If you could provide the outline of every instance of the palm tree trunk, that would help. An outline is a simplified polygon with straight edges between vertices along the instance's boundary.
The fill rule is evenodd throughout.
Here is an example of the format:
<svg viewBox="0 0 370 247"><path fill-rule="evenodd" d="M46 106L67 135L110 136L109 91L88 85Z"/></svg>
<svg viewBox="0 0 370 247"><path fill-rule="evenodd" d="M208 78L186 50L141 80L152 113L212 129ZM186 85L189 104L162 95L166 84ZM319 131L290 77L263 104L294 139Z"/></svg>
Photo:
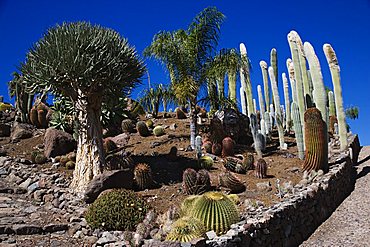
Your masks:
<svg viewBox="0 0 370 247"><path fill-rule="evenodd" d="M96 176L102 173L102 169L104 164L104 157L102 141L102 130L100 122L101 108L102 97L100 96L92 95L86 96L79 90L76 102L76 107L79 124L79 133L75 168L71 185L75 190L77 192L83 192L90 181Z"/></svg>

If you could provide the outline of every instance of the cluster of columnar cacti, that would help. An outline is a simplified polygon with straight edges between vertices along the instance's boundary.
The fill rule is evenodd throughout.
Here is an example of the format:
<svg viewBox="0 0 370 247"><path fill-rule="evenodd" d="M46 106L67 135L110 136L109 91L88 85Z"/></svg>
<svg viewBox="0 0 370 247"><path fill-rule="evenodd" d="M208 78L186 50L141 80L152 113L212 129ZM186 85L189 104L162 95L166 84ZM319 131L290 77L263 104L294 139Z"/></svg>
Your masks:
<svg viewBox="0 0 370 247"><path fill-rule="evenodd" d="M304 115L305 127L305 140L306 148L304 164L303 168L305 171L309 171L313 170L317 171L321 169L325 172L328 170L328 147L327 128L325 123L322 118L321 112L316 108L310 108L306 110Z"/></svg>
<svg viewBox="0 0 370 247"><path fill-rule="evenodd" d="M211 185L210 181L210 177L208 171L203 169L197 172L194 169L188 168L184 171L183 176L183 178L182 187L185 193L189 195L193 195L202 194L210 190Z"/></svg>
<svg viewBox="0 0 370 247"><path fill-rule="evenodd" d="M259 159L258 159L255 165L255 176L258 178L266 178L267 176L267 164L265 160L261 158Z"/></svg>
<svg viewBox="0 0 370 247"><path fill-rule="evenodd" d="M265 136L261 133L258 132L258 127L257 118L255 114L251 114L250 117L250 125L253 138L254 142L254 147L259 157L262 157L262 153L265 149L266 147L266 143Z"/></svg>
<svg viewBox="0 0 370 247"><path fill-rule="evenodd" d="M151 169L149 165L145 163L140 163L136 165L134 169L134 180L136 185L139 190L142 190L150 188L153 184L153 181Z"/></svg>
<svg viewBox="0 0 370 247"><path fill-rule="evenodd" d="M190 202L186 203L186 207L181 208L185 208L184 213L186 216L190 216L195 218L201 221L205 227L207 232L208 231L214 230L217 234L224 233L229 229L231 225L239 221L240 219L239 213L235 202L226 195L220 192L211 191L213 192L207 192L200 196L196 197L190 198Z"/></svg>
<svg viewBox="0 0 370 247"><path fill-rule="evenodd" d="M223 187L228 188L231 192L232 193L238 193L243 192L246 188L244 184L240 181L240 179L233 175L231 172L227 171L222 173L219 176L219 185Z"/></svg>
<svg viewBox="0 0 370 247"><path fill-rule="evenodd" d="M48 106L41 102L39 102L33 106L30 111L30 122L35 126L38 128L47 128L48 126L49 121L49 117L48 117L51 113L51 111Z"/></svg>
<svg viewBox="0 0 370 247"><path fill-rule="evenodd" d="M203 237L205 234L206 230L202 222L199 220L193 217L186 217L186 216L181 218L174 222L171 226L171 230L167 236L166 239L168 241L172 241L189 242L194 239Z"/></svg>

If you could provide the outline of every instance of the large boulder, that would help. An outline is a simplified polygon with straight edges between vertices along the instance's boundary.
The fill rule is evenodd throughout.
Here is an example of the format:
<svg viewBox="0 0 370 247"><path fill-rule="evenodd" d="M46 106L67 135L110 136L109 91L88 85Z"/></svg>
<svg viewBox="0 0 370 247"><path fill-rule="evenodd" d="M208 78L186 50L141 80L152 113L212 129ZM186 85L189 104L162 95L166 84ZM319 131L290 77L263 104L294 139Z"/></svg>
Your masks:
<svg viewBox="0 0 370 247"><path fill-rule="evenodd" d="M0 124L0 137L9 137L11 132L10 129L11 131L11 129L10 125L5 124L1 123Z"/></svg>
<svg viewBox="0 0 370 247"><path fill-rule="evenodd" d="M84 199L86 203L92 203L98 198L99 194L105 190L118 188L131 189L133 188L133 180L134 176L132 170L128 169L123 169L121 170L106 171L101 174L97 176L89 183L85 192Z"/></svg>
<svg viewBox="0 0 370 247"><path fill-rule="evenodd" d="M73 139L72 135L63 131L52 128L48 128L45 133L44 140L44 155L48 158L57 156L64 155L76 149L76 141Z"/></svg>
<svg viewBox="0 0 370 247"><path fill-rule="evenodd" d="M35 127L29 124L23 123L15 122L11 131L11 138L13 141L15 140L31 138L36 130Z"/></svg>

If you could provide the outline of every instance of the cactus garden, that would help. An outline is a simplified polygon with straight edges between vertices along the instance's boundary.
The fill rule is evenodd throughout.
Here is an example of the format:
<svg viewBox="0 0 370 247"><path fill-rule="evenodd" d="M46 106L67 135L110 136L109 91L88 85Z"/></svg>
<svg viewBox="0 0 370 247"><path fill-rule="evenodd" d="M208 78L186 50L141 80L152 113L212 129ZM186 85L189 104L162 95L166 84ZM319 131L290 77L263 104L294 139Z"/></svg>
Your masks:
<svg viewBox="0 0 370 247"><path fill-rule="evenodd" d="M222 24L227 21L224 14L214 7L207 7L196 16L185 29L158 31L141 54L137 52L135 46L115 30L86 22L61 23L49 28L40 39L28 50L8 86L12 100L0 102L0 201L15 201L5 215L0 214L0 242L9 240L9 236L38 235L32 239L13 237L20 246L37 245L44 234L59 233L65 244L96 246L117 242L117 246L141 246L153 241L168 243L212 240L224 234L230 234L232 226L243 220L247 221L251 212L278 205L295 192L296 186L306 187L328 172L335 163L333 156L347 153L353 136L347 123L348 116L359 116L357 107L344 109L340 71L340 54L336 54L335 45L326 43L315 47L309 43L310 37L300 37L297 31L286 30L286 48L290 50L290 57L282 57L275 47L265 47L264 56L260 61L250 61L247 39L233 48L220 48L218 43L222 34ZM152 72L145 66L150 60L160 63L168 77L168 82L150 84L134 96L131 91L141 88L144 78ZM262 81L254 81L250 73L260 73ZM323 67L330 69L330 77L323 76ZM17 201L26 207L26 212L17 206ZM7 217L14 213L16 222ZM103 242L108 235L113 241Z"/></svg>

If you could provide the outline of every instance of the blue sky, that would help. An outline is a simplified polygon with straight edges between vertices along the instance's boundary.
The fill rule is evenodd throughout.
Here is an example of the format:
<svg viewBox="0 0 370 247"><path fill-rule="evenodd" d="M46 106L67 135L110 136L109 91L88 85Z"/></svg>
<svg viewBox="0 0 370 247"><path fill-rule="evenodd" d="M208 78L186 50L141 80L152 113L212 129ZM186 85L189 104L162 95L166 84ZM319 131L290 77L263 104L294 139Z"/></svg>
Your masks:
<svg viewBox="0 0 370 247"><path fill-rule="evenodd" d="M331 43L337 54L341 69L342 84L345 107L355 105L360 108L360 119L349 122L352 131L359 134L362 144L370 145L370 132L368 126L370 111L370 68L369 64L370 54L370 0L329 0L293 1L289 0L279 1L266 1L198 0L176 1L172 0L102 1L93 0L87 1L79 1L67 0L61 1L39 0L0 0L0 95L5 95L5 100L9 100L6 83L11 79L11 73L16 70L16 66L24 60L26 53L30 46L40 38L46 29L64 21L68 22L84 20L114 29L129 40L130 44L134 45L140 54L146 46L150 44L154 34L161 30L173 30L186 27L195 15L208 6L215 6L226 15L226 19L222 27L219 48L238 48L240 42L245 42L253 69L251 76L255 96L257 85L262 83L259 61L264 60L268 61L271 48L275 47L278 52L279 73L286 72L285 61L290 55L289 48L286 37L290 30L296 30L300 35L303 41L309 41L314 47L321 63L325 84L332 88L331 78L322 48L324 43ZM152 83L168 83L168 77L163 68L154 61L146 61ZM142 86L134 91L134 96L148 85L144 78ZM281 94L281 103L283 98Z"/></svg>

